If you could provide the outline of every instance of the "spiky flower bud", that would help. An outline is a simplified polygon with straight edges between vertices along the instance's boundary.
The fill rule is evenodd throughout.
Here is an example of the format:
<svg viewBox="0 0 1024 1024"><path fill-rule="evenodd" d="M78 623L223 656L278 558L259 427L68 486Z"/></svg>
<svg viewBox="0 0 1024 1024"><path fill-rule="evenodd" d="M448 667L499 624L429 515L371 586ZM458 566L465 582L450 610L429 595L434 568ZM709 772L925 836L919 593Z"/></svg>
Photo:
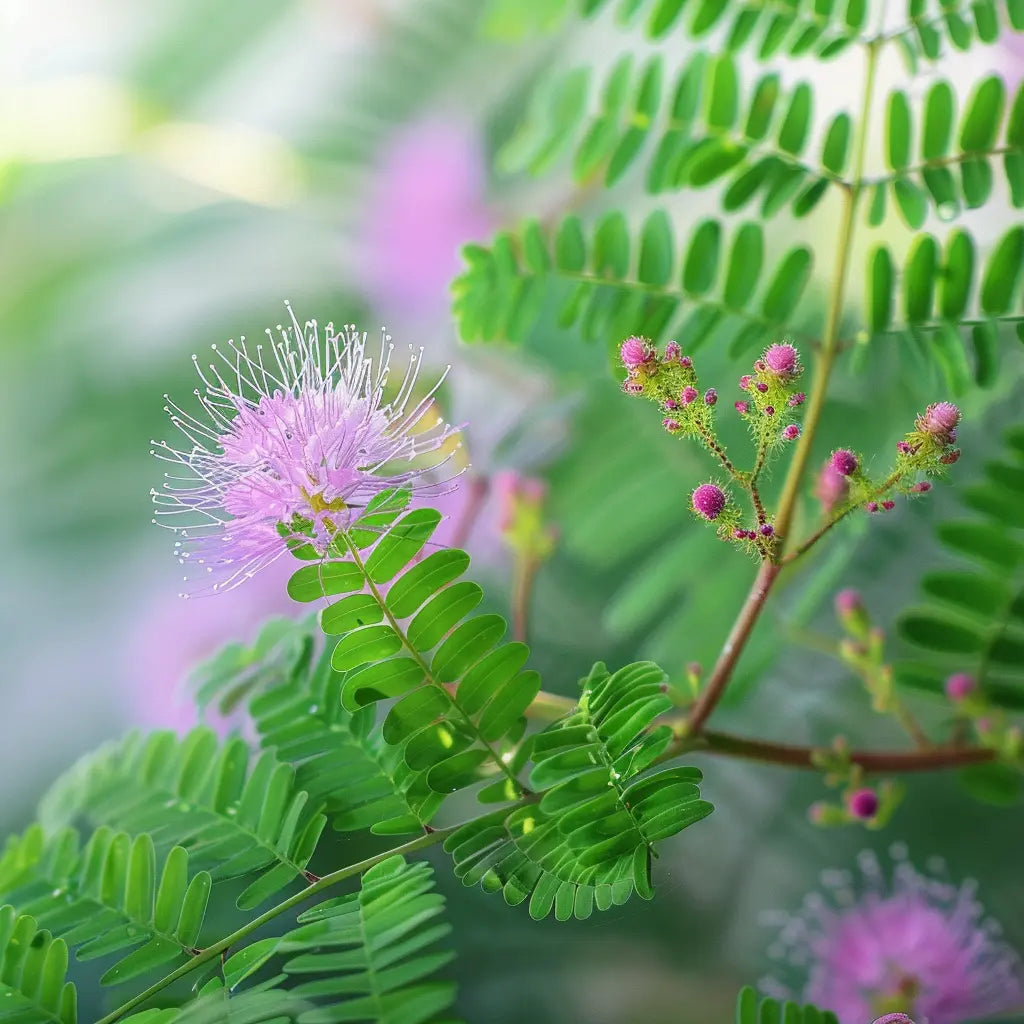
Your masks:
<svg viewBox="0 0 1024 1024"><path fill-rule="evenodd" d="M853 475L858 470L858 461L855 455L852 451L845 449L840 449L833 452L830 460L830 464L833 470L845 477Z"/></svg>
<svg viewBox="0 0 1024 1024"><path fill-rule="evenodd" d="M708 406L714 406L717 402L718 398L717 391L713 388L709 388L704 395L704 403Z"/></svg>
<svg viewBox="0 0 1024 1024"><path fill-rule="evenodd" d="M795 408L803 404L807 398L804 392L797 392L788 398L788 405Z"/></svg>
<svg viewBox="0 0 1024 1024"><path fill-rule="evenodd" d="M625 380L622 385L622 389L626 394L637 395L642 394L644 390L643 384L638 381L630 380Z"/></svg>
<svg viewBox="0 0 1024 1024"><path fill-rule="evenodd" d="M900 1012L894 1012L885 1015L876 1019L872 1024L916 1024L907 1014Z"/></svg>
<svg viewBox="0 0 1024 1024"><path fill-rule="evenodd" d="M965 699L976 690L976 679L968 673L955 673L947 678L945 682L945 693L951 700L960 701Z"/></svg>
<svg viewBox="0 0 1024 1024"><path fill-rule="evenodd" d="M868 787L856 791L849 796L847 803L848 810L855 817L862 820L869 820L876 815L879 805L879 800L876 792Z"/></svg>
<svg viewBox="0 0 1024 1024"><path fill-rule="evenodd" d="M653 355L653 351L647 340L635 336L631 336L621 343L620 355L623 365L630 370L636 369L650 360Z"/></svg>
<svg viewBox="0 0 1024 1024"><path fill-rule="evenodd" d="M790 424L782 431L782 437L786 440L794 440L800 436L800 427L795 424Z"/></svg>
<svg viewBox="0 0 1024 1024"><path fill-rule="evenodd" d="M679 361L681 366L685 368L691 368L693 364L692 363L692 359L688 356L682 356Z"/></svg>
<svg viewBox="0 0 1024 1024"><path fill-rule="evenodd" d="M932 488L932 484L928 481L922 481L914 484L910 489L912 493L928 493Z"/></svg>
<svg viewBox="0 0 1024 1024"><path fill-rule="evenodd" d="M693 387L689 385L682 390L681 398L683 405L690 405L697 399L699 392Z"/></svg>
<svg viewBox="0 0 1024 1024"><path fill-rule="evenodd" d="M679 359L681 353L681 349L677 342L671 341L666 344L665 351L665 361L673 361Z"/></svg>
<svg viewBox="0 0 1024 1024"><path fill-rule="evenodd" d="M938 402L928 406L924 413L918 416L916 420L917 429L930 435L941 443L951 443L955 438L955 429L961 418L961 412L955 404L948 402Z"/></svg>
<svg viewBox="0 0 1024 1024"><path fill-rule="evenodd" d="M771 523L766 523L761 525L760 530L761 535L765 537L770 537L774 535L774 528Z"/></svg>
<svg viewBox="0 0 1024 1024"><path fill-rule="evenodd" d="M791 380L799 376L802 370L799 360L799 354L794 346L784 343L770 345L763 354L763 363L766 371L780 378Z"/></svg>
<svg viewBox="0 0 1024 1024"><path fill-rule="evenodd" d="M726 505L726 496L723 490L715 484L708 483L699 486L693 491L691 499L692 507L697 514L708 521L714 521L720 516Z"/></svg>
<svg viewBox="0 0 1024 1024"><path fill-rule="evenodd" d="M895 507L895 501L887 499L881 502L881 506L883 510L888 511L892 511Z"/></svg>
<svg viewBox="0 0 1024 1024"><path fill-rule="evenodd" d="M667 398L664 403L666 409L670 410L674 410L680 407L680 403L672 398Z"/></svg>
<svg viewBox="0 0 1024 1024"><path fill-rule="evenodd" d="M747 390L749 387L752 379L752 375L746 374L740 377L739 381L739 385L740 389Z"/></svg>
<svg viewBox="0 0 1024 1024"><path fill-rule="evenodd" d="M765 382L761 381L756 381L755 386L756 390L761 393L766 393L768 390L768 386Z"/></svg>
<svg viewBox="0 0 1024 1024"><path fill-rule="evenodd" d="M750 407L748 402L742 401L736 401L734 404L735 409L741 414L745 414L749 412Z"/></svg>
<svg viewBox="0 0 1024 1024"><path fill-rule="evenodd" d="M771 417L775 415L775 410L774 406L769 405L764 408L764 416Z"/></svg>
<svg viewBox="0 0 1024 1024"><path fill-rule="evenodd" d="M953 450L945 454L940 458L940 462L945 465L951 465L956 463L961 457L961 450L957 449L953 449Z"/></svg>
<svg viewBox="0 0 1024 1024"><path fill-rule="evenodd" d="M665 429L670 432L677 432L680 428L680 423L672 418L665 418L662 422Z"/></svg>
<svg viewBox="0 0 1024 1024"><path fill-rule="evenodd" d="M879 510L879 506L878 502L874 501L869 501L865 506L866 511L870 513L877 513Z"/></svg>

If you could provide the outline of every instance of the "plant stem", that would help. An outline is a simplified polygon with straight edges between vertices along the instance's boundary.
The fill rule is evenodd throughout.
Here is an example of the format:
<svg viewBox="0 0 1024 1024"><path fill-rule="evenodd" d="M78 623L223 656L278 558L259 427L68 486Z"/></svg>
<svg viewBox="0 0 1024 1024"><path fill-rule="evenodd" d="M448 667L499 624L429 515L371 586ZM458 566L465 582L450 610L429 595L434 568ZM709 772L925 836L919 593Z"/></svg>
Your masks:
<svg viewBox="0 0 1024 1024"><path fill-rule="evenodd" d="M752 587L725 643L707 683L701 692L688 720L689 733L697 733L713 710L725 689L735 666L765 603L769 592L782 567L772 561L763 561Z"/></svg>
<svg viewBox="0 0 1024 1024"><path fill-rule="evenodd" d="M802 769L821 770L813 758L817 748L744 738L725 733L705 730L697 738L685 733L666 751L666 756L674 756L687 751L694 750ZM911 751L854 751L849 755L851 763L857 764L866 773L897 773L920 772L960 767L994 760L995 751L984 747L945 746Z"/></svg>
<svg viewBox="0 0 1024 1024"><path fill-rule="evenodd" d="M526 642L528 634L530 602L534 578L541 562L531 554L522 554L517 557L512 599L513 639L520 642Z"/></svg>
<svg viewBox="0 0 1024 1024"><path fill-rule="evenodd" d="M479 516L490 486L488 478L481 476L472 476L466 482L466 488L468 492L468 498L462 514L457 521L450 545L453 548L463 548Z"/></svg>
<svg viewBox="0 0 1024 1024"><path fill-rule="evenodd" d="M213 945L204 949L197 955L99 1020L95 1024L112 1024L130 1011L140 1006L169 985L218 957L230 947L239 943L264 924L321 892L350 877L361 874L387 858L416 852L441 842L461 826L453 826L432 831L401 846L376 854L357 863L323 876L317 881L247 923Z"/></svg>
<svg viewBox="0 0 1024 1024"><path fill-rule="evenodd" d="M843 193L844 208L837 243L836 269L832 284L820 357L816 362L802 432L794 453L784 485L776 520L776 532L785 546L817 428L823 411L830 377L837 356L840 330L858 203L863 190L863 176L869 120L878 56L878 43L869 43L866 52L865 85L855 147L855 172L850 191Z"/></svg>

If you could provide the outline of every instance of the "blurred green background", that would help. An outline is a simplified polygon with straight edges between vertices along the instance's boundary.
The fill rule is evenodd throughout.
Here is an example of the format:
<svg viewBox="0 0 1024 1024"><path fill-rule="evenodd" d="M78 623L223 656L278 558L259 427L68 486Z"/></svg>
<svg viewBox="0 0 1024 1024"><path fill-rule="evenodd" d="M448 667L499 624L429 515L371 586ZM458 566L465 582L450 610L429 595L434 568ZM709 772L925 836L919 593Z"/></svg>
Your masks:
<svg viewBox="0 0 1024 1024"><path fill-rule="evenodd" d="M712 663L754 569L722 548L686 514L688 489L714 467L695 449L665 436L652 409L620 395L606 353L567 332L539 331L523 349L474 350L458 344L446 296L461 244L525 216L608 206L609 197L578 192L564 173L538 182L494 171L494 154L522 116L532 79L554 60L609 63L624 46L612 25L568 26L554 36L498 39L477 0L185 0L13 0L0 15L0 489L0 642L3 656L0 827L22 828L45 785L75 757L134 723L180 726L189 719L179 688L189 668L225 641L249 637L265 615L289 610L279 575L210 601L181 602L170 538L152 526L148 490L160 480L149 439L167 436L162 394L186 399L195 385L190 357L213 343L280 323L287 298L300 316L387 327L399 344L425 345L430 364L454 366L443 396L450 418L467 424L467 446L478 476L508 467L545 478L561 541L536 583L530 639L547 688L568 694L595 659L614 665L653 656L679 681L687 662ZM805 808L823 793L818 778L696 756L717 814L669 844L656 868L658 898L572 925L539 924L439 872L454 924L461 1011L470 1021L722 1024L739 987L766 972L764 908L795 907L824 869L851 866L859 848L906 841L915 860L944 856L954 879L973 874L1018 948L1024 948L1021 809L975 804L948 774L909 779L907 803L884 833L815 830ZM958 505L946 488L878 522L849 522L783 592L751 645L720 718L723 726L793 741L824 742L837 730L877 747L901 742L891 723L873 717L857 684L841 667L799 644L802 630L835 634L830 598L842 585L861 588L877 621L887 625L914 597L920 571L942 560L930 528ZM821 456L837 444L886 452L921 405L946 396L941 376L906 359L895 344L875 351L859 376L843 362L822 428ZM968 415L957 480L976 477L1005 425L1021 418L1021 351L1010 351L995 389L958 396ZM495 538L492 510L483 516L469 544L496 606L507 606L511 569ZM970 81L996 61L1015 84L1019 57L998 48L964 56L948 74ZM741 368L719 351L702 353L702 378L730 395ZM712 193L678 195L670 208L686 224L716 208ZM613 197L641 217L651 203L630 180ZM994 203L980 219L979 238L1004 229L1008 212ZM823 95L842 94L841 74L819 80ZM941 720L941 707L922 705L925 719Z"/></svg>

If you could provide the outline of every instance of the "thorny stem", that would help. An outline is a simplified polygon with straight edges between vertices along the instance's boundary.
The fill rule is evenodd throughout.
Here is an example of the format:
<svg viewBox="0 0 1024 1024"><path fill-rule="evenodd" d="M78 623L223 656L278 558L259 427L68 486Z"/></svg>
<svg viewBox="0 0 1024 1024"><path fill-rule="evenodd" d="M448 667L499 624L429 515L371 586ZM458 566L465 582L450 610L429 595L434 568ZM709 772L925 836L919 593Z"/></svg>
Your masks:
<svg viewBox="0 0 1024 1024"><path fill-rule="evenodd" d="M96 1022L96 1024L113 1024L130 1011L146 1002L165 988L207 963L218 958L232 946L239 943L263 925L314 896L344 880L363 873L387 858L413 853L440 843L462 826L458 825L432 831L399 847L387 850L326 875L242 926L234 932L203 950L176 969Z"/></svg>
<svg viewBox="0 0 1024 1024"><path fill-rule="evenodd" d="M698 422L696 428L705 445L719 460L732 477L739 483L746 486L744 475L737 470L724 450L714 437L703 425Z"/></svg>
<svg viewBox="0 0 1024 1024"><path fill-rule="evenodd" d="M836 359L857 207L863 187L867 132L878 54L878 44L870 44L867 49L865 85L855 151L855 173L851 190L843 193L844 209L839 233L836 269L831 291L820 357L816 362L804 424L783 489L775 525L780 545L785 546L811 448L824 406L830 377ZM698 733L725 691L739 657L752 632L781 566L773 560L763 562L716 663L712 673L689 718L688 729L693 734Z"/></svg>

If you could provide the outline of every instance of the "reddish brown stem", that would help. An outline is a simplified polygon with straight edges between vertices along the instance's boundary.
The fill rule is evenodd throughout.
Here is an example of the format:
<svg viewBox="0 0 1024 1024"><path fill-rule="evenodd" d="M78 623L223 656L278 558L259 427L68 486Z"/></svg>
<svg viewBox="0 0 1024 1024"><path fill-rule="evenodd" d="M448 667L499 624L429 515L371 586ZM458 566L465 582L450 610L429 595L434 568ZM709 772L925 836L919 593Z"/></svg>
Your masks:
<svg viewBox="0 0 1024 1024"><path fill-rule="evenodd" d="M994 760L995 752L989 748L948 746L908 751L853 751L849 756L851 762L857 764L868 774L921 772L962 767ZM729 734L704 730L698 738L682 737L675 745L678 749L673 754L689 749L759 761L801 769L822 770L814 761L815 748L743 738Z"/></svg>
<svg viewBox="0 0 1024 1024"><path fill-rule="evenodd" d="M688 719L688 730L691 735L698 732L715 707L724 692L736 663L750 635L763 608L769 592L782 566L769 561L764 561L761 566L745 602L722 649L717 662Z"/></svg>

